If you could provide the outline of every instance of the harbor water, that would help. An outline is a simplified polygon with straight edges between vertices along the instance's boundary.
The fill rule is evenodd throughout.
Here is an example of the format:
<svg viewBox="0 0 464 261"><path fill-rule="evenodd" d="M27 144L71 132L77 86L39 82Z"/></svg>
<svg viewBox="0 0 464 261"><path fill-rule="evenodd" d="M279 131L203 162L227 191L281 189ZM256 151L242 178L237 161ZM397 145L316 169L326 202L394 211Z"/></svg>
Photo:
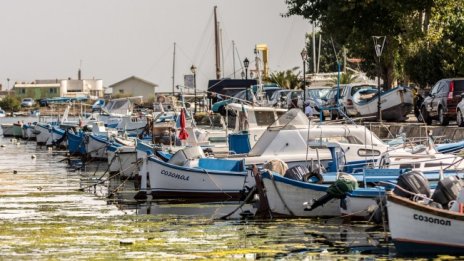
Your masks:
<svg viewBox="0 0 464 261"><path fill-rule="evenodd" d="M238 203L230 202L202 203L136 202L129 197L134 189L133 183L120 181L115 185L105 181L106 162L91 162L81 169L69 165L64 152L37 146L35 142L0 137L0 259L126 259L130 258L159 259L245 259L250 260L266 258L274 259L321 260L347 259L354 260L370 260L395 257L394 249L385 230L369 223L343 220L339 218L323 219L281 219L265 220L247 219L240 216L241 209L226 220L219 219L236 208Z"/></svg>

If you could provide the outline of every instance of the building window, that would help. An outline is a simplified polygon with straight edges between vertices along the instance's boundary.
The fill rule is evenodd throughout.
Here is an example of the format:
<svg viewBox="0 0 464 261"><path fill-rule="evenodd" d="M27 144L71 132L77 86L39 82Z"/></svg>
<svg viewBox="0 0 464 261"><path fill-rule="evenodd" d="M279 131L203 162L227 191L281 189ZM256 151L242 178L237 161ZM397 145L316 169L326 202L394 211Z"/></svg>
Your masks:
<svg viewBox="0 0 464 261"><path fill-rule="evenodd" d="M26 90L25 89L21 89L21 94L25 94L26 92Z"/></svg>
<svg viewBox="0 0 464 261"><path fill-rule="evenodd" d="M121 88L119 91L120 94L123 94L124 92L123 88L122 90Z"/></svg>

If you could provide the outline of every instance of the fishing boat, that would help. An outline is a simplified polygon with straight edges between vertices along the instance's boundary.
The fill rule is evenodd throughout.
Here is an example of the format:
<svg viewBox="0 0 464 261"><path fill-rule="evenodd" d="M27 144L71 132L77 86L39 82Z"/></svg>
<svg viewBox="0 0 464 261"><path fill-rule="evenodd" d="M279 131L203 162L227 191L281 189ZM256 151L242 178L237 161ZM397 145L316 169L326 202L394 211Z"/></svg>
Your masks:
<svg viewBox="0 0 464 261"><path fill-rule="evenodd" d="M409 88L400 86L381 93L381 116L382 120L391 121L403 121L407 119L407 116L410 112L413 106L413 96L411 91ZM360 116L367 117L376 117L378 110L378 89L364 89L355 93L353 97L353 104Z"/></svg>
<svg viewBox="0 0 464 261"><path fill-rule="evenodd" d="M74 156L77 155L86 155L85 136L87 135L81 130L77 130L79 131L69 131L66 133L67 137L67 148L70 154Z"/></svg>
<svg viewBox="0 0 464 261"><path fill-rule="evenodd" d="M36 122L32 123L23 124L22 129L22 138L28 140L35 140L36 138L36 133L34 132L34 128L36 124Z"/></svg>
<svg viewBox="0 0 464 261"><path fill-rule="evenodd" d="M449 209L438 208L427 204L427 200L414 201L408 198L397 195L394 193L389 193L387 197L387 204L389 228L393 242L398 253L405 255L435 255L439 254L452 255L464 255L464 239L462 235L464 234L464 190L461 189L458 199L452 203L452 207Z"/></svg>
<svg viewBox="0 0 464 261"><path fill-rule="evenodd" d="M188 199L207 199L215 201L224 200L236 200L240 198L241 192L246 184L253 181L248 175L243 160L238 160L211 158L206 158L200 146L194 146L182 149L178 151L166 162L148 152L146 157L144 158L140 173L142 177L141 191L151 194L153 198Z"/></svg>
<svg viewBox="0 0 464 261"><path fill-rule="evenodd" d="M21 138L22 136L22 123L20 122L16 122L18 123L9 123L1 124L1 126L4 138L5 137L12 137Z"/></svg>

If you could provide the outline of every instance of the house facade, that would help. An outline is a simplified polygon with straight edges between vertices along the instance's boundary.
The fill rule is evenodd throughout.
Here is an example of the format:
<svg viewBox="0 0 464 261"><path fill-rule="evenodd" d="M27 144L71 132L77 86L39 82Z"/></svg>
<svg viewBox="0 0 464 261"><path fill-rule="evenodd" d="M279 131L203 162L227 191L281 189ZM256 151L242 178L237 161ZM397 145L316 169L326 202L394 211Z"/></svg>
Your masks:
<svg viewBox="0 0 464 261"><path fill-rule="evenodd" d="M37 83L14 83L13 89L15 96L21 99L24 98L33 98L34 100L38 100L44 98L50 98L64 96L64 93L61 87L61 82L49 83Z"/></svg>
<svg viewBox="0 0 464 261"><path fill-rule="evenodd" d="M73 79L61 80L57 79L55 80L38 80L29 83L23 82L16 82L13 87L13 90L17 98L32 98L35 100L46 98L61 97L80 97L85 96L92 99L96 99L103 96L103 81L94 79L86 80L71 80Z"/></svg>
<svg viewBox="0 0 464 261"><path fill-rule="evenodd" d="M115 97L122 96L120 97L137 96L142 96L144 102L154 99L155 95L155 90L158 85L154 83L148 81L135 76L130 77L109 86L112 90L112 96Z"/></svg>

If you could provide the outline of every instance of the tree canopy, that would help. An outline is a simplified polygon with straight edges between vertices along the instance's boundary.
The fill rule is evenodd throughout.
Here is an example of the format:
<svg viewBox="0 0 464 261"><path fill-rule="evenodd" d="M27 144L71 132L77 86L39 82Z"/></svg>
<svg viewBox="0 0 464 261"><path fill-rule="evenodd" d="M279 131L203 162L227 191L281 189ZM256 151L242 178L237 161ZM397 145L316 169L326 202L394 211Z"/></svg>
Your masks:
<svg viewBox="0 0 464 261"><path fill-rule="evenodd" d="M294 89L301 88L302 86L302 82L299 78L300 73L299 68L300 67L295 67L289 70L273 72L270 74L268 78L262 79L267 82L276 83L280 86L287 89Z"/></svg>
<svg viewBox="0 0 464 261"><path fill-rule="evenodd" d="M377 75L376 58L372 36L386 36L386 44L381 59L381 74L387 86L391 86L393 80L400 79L410 80L423 86L432 84L440 78L464 75L464 15L461 5L461 0L336 0L329 1L323 0L286 0L288 8L287 16L296 15L302 16L319 26L323 35L330 37L339 45L346 47L348 51L348 56L361 58L365 61L360 64L362 70L366 72L371 76Z"/></svg>

